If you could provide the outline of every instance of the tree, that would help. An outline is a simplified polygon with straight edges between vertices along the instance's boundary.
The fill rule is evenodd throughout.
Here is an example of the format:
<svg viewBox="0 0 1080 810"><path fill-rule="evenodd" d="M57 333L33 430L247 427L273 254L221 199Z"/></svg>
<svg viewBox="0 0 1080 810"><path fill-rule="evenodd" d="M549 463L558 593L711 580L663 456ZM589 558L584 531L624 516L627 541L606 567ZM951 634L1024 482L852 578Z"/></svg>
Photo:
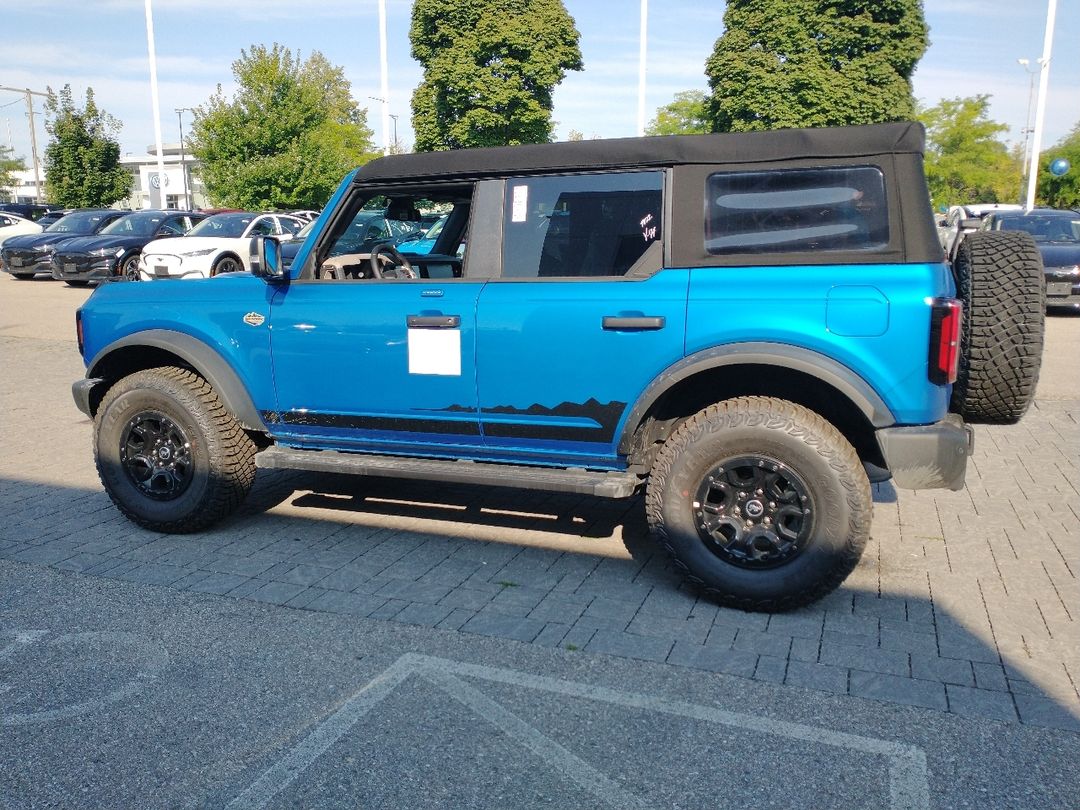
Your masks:
<svg viewBox="0 0 1080 810"><path fill-rule="evenodd" d="M545 142L552 140L552 93L568 71L583 68L576 25L560 0L415 0L410 35L412 54L424 67L424 78L411 97L416 151Z"/></svg>
<svg viewBox="0 0 1080 810"><path fill-rule="evenodd" d="M969 203L1011 202L1017 200L1020 190L1022 168L1017 158L999 138L1009 128L988 118L989 96L979 95L965 98L943 99L937 105L919 110L918 117L927 129L925 169L933 203L938 207Z"/></svg>
<svg viewBox="0 0 1080 810"><path fill-rule="evenodd" d="M85 106L81 109L76 107L69 83L57 95L49 88L46 103L46 131L52 137L44 152L46 195L51 202L66 207L99 207L108 206L127 197L130 193L134 180L133 175L120 165L120 148L115 136L121 125L119 121L96 105L92 88L87 88Z"/></svg>
<svg viewBox="0 0 1080 810"><path fill-rule="evenodd" d="M650 123L645 131L647 135L700 134L710 132L711 128L706 112L706 94L699 90L690 90L676 93L673 101L659 108L654 119Z"/></svg>
<svg viewBox="0 0 1080 810"><path fill-rule="evenodd" d="M0 198L6 199L8 195L7 189L15 185L16 181L15 172L21 171L26 168L25 164L23 160L12 157L12 148L0 146Z"/></svg>
<svg viewBox="0 0 1080 810"><path fill-rule="evenodd" d="M705 67L712 93L707 110L713 131L741 131L872 123L910 119L916 112L910 78L929 41L920 0L728 0L724 16L725 29Z"/></svg>
<svg viewBox="0 0 1080 810"><path fill-rule="evenodd" d="M1042 203L1057 208L1080 208L1080 122L1078 122L1070 133L1049 150L1042 154L1037 185L1037 196ZM1072 166L1064 176L1056 177L1049 172L1049 166L1052 161L1059 158L1065 158Z"/></svg>
<svg viewBox="0 0 1080 810"><path fill-rule="evenodd" d="M365 113L351 97L351 86L340 67L334 66L316 50L305 61L276 42L271 48L255 44L233 63L233 73L238 87L231 100L225 98L220 85L208 101L196 110L190 138L190 152L201 165L200 174L210 199L217 205L257 210L275 208L322 208L347 172L377 156Z"/></svg>

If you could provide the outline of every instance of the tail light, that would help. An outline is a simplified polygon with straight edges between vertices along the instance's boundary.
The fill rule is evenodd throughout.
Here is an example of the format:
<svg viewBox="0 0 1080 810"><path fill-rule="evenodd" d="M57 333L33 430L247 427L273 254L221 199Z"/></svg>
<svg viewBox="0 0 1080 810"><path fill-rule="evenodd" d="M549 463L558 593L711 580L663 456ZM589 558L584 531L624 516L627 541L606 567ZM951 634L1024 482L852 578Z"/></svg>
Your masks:
<svg viewBox="0 0 1080 810"><path fill-rule="evenodd" d="M928 373L931 382L942 385L954 383L957 379L960 354L962 311L962 303L955 299L935 299L932 305Z"/></svg>

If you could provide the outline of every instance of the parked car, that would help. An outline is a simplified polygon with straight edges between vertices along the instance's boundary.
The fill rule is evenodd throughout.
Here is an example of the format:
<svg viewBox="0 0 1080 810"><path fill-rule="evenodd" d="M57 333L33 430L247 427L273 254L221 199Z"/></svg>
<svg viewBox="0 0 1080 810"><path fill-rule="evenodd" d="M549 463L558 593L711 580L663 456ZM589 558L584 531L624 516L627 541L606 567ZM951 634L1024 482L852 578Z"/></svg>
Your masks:
<svg viewBox="0 0 1080 810"><path fill-rule="evenodd" d="M40 217L37 222L45 227L54 223L65 216L78 210L79 209L63 209L51 210Z"/></svg>
<svg viewBox="0 0 1080 810"><path fill-rule="evenodd" d="M52 276L72 286L85 286L88 282L119 278L139 280L138 264L143 248L154 239L168 239L182 236L204 219L205 215L182 211L164 210L148 210L129 214L114 221L96 235L73 239L56 248L52 257Z"/></svg>
<svg viewBox="0 0 1080 810"><path fill-rule="evenodd" d="M360 211L354 217L340 244L336 246L334 255L351 254L366 254L382 243L393 245L421 234L418 221L388 218L384 212L376 211ZM289 265L296 255L308 234L312 232L315 222L306 224L295 236L281 244L282 261Z"/></svg>
<svg viewBox="0 0 1080 810"><path fill-rule="evenodd" d="M419 239L413 239L402 242L397 246L400 252L421 255L431 253L437 238L444 228L448 215L444 214L435 221L422 235Z"/></svg>
<svg viewBox="0 0 1080 810"><path fill-rule="evenodd" d="M1040 259L1029 234L968 233L950 264L937 240L922 161L924 130L917 122L870 126L572 142L388 156L369 162L346 177L286 271L274 236L252 239L255 272L181 285L104 284L78 312L78 336L87 374L72 387L78 409L94 419L94 453L104 488L120 511L138 525L164 532L198 532L237 510L261 467L453 481L623 498L645 488L645 512L653 534L691 584L715 601L744 609L775 610L806 604L836 587L855 566L869 537L873 504L871 483L891 477L902 488L962 488L976 421L1016 422L1032 401L1041 358L1044 316ZM423 200L453 208L435 249L469 240L463 255L404 256L387 243L357 253L356 215L382 197L389 212L408 212Z"/></svg>
<svg viewBox="0 0 1080 810"><path fill-rule="evenodd" d="M31 220L13 213L5 212L0 212L0 248L5 240L13 236L41 233L43 226Z"/></svg>
<svg viewBox="0 0 1080 810"><path fill-rule="evenodd" d="M36 273L51 273L51 256L56 247L74 238L98 233L113 221L130 212L108 209L84 209L71 213L45 228L41 233L12 237L6 240L0 251L4 270L23 280L33 278Z"/></svg>
<svg viewBox="0 0 1080 810"><path fill-rule="evenodd" d="M946 213L937 220L938 236L943 247L948 254L962 235L981 229L981 219L994 212L1015 212L1023 210L1023 206L1016 204L994 203L957 205L950 207Z"/></svg>
<svg viewBox="0 0 1080 810"><path fill-rule="evenodd" d="M140 276L144 279L182 278L191 279L211 277L223 273L249 270L248 245L251 237L257 235L291 236L300 230L305 223L289 215L242 212L218 214L208 217L196 225L180 239L161 239L150 242L143 249L139 265Z"/></svg>
<svg viewBox="0 0 1080 810"><path fill-rule="evenodd" d="M1080 212L1074 210L1034 209L1027 213L1019 212L994 213L985 218L983 228L989 231L1022 231L1031 235L1042 257L1046 282L1046 303L1048 308L1066 307L1072 309L1080 309Z"/></svg>
<svg viewBox="0 0 1080 810"><path fill-rule="evenodd" d="M62 210L59 206L36 203L0 203L0 212L13 213L32 221L37 221L48 214Z"/></svg>

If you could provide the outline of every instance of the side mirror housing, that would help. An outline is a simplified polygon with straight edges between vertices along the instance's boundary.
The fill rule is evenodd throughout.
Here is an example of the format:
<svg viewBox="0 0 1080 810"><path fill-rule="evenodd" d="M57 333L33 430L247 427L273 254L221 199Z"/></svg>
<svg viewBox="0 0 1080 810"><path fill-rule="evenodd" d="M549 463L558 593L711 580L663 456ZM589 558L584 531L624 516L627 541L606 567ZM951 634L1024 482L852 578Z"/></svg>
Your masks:
<svg viewBox="0 0 1080 810"><path fill-rule="evenodd" d="M280 243L277 237L266 235L258 235L251 238L249 253L251 273L269 282L281 281L286 278L282 262Z"/></svg>

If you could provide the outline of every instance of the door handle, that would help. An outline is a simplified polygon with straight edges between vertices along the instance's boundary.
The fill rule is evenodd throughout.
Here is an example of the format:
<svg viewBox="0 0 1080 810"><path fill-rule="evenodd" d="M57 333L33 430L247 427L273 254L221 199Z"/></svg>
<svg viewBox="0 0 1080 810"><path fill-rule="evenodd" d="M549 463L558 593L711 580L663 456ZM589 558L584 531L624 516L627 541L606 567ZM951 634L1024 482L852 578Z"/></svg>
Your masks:
<svg viewBox="0 0 1080 810"><path fill-rule="evenodd" d="M628 317L610 316L604 316L602 320L602 328L606 330L617 330L640 331L659 330L664 328L666 324L666 318L662 316L632 316Z"/></svg>
<svg viewBox="0 0 1080 810"><path fill-rule="evenodd" d="M456 315L407 315L407 328L414 328L439 329L450 328L456 328L460 327L460 316Z"/></svg>

